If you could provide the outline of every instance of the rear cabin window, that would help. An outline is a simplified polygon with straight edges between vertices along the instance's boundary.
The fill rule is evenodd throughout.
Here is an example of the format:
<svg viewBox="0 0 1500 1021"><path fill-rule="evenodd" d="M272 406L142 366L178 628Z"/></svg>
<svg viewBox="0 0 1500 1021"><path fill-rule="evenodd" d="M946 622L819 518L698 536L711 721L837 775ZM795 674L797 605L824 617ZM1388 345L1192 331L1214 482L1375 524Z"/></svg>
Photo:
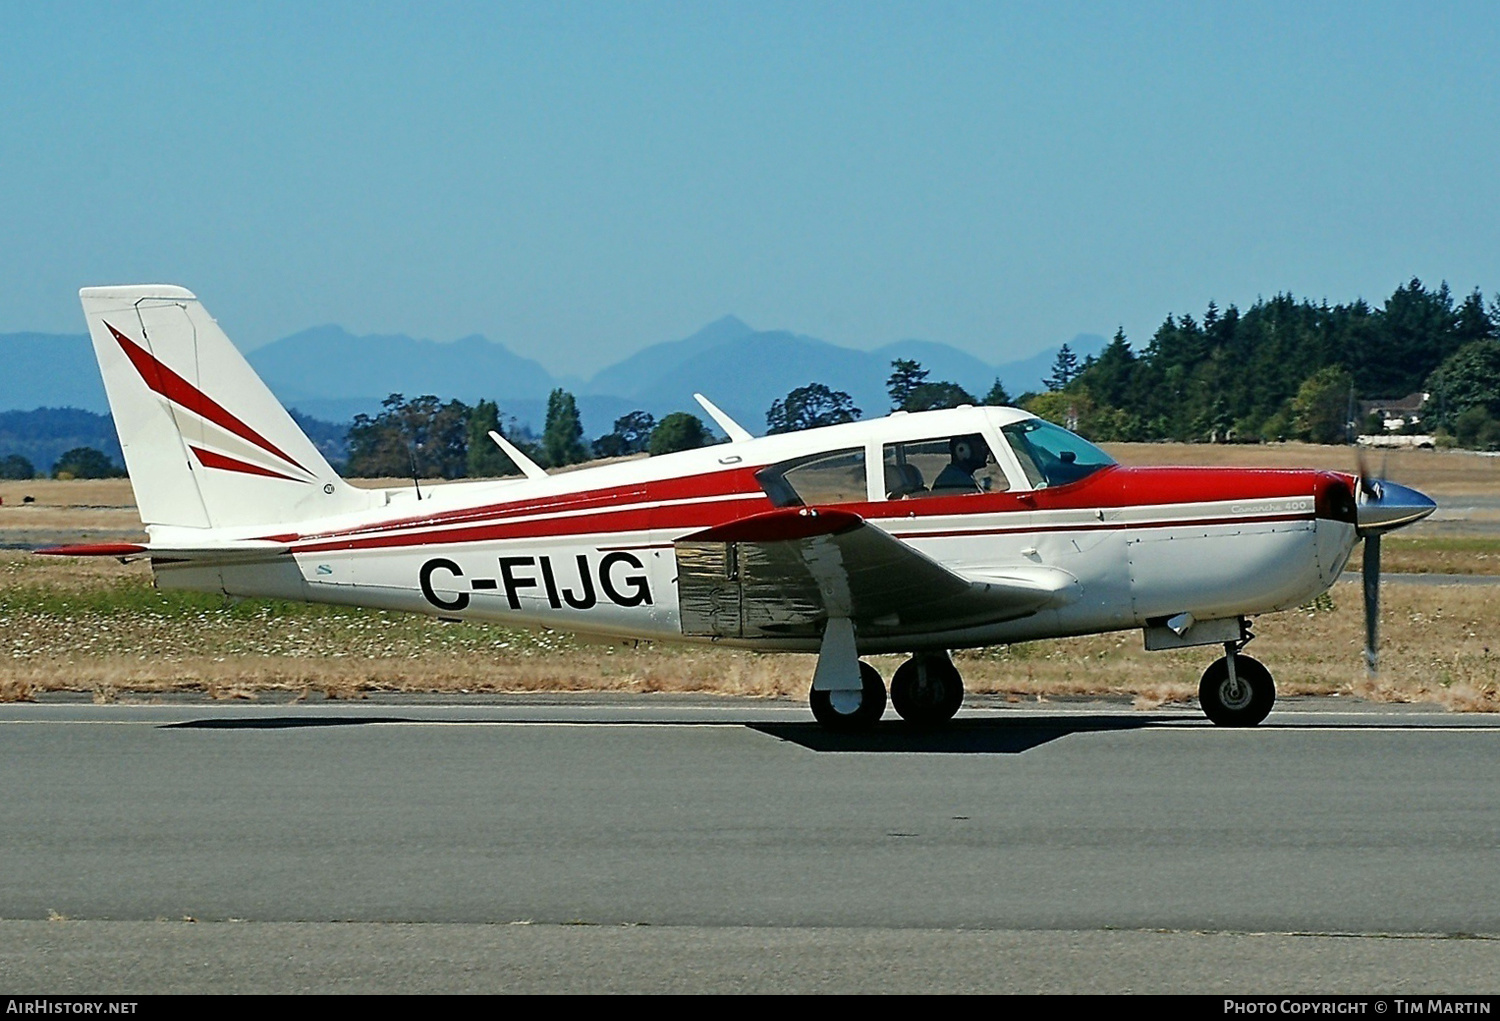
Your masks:
<svg viewBox="0 0 1500 1021"><path fill-rule="evenodd" d="M884 486L887 499L891 500L1001 492L1009 489L1009 481L997 464L987 443L979 434L960 435L884 445L883 456Z"/></svg>
<svg viewBox="0 0 1500 1021"><path fill-rule="evenodd" d="M775 506L810 506L867 501L865 453L862 447L838 451L821 453L770 466L757 473L757 479Z"/></svg>

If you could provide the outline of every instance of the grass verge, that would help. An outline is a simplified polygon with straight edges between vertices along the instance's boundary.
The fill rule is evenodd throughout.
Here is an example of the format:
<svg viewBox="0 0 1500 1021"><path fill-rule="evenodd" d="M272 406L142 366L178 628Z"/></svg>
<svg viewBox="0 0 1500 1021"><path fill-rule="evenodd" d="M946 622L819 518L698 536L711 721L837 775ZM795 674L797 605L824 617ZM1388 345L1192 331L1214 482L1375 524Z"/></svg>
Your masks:
<svg viewBox="0 0 1500 1021"><path fill-rule="evenodd" d="M802 698L812 672L812 656L765 654L694 645L591 643L559 632L537 632L354 608L156 592L143 568L109 571L63 571L57 562L13 556L0 560L0 700L26 699L50 691L86 691L101 701L171 692L194 692L222 698L253 698L269 691L352 699L371 692L664 691ZM1500 711L1500 648L1492 652L1491 636L1500 636L1500 603L1486 587L1386 584L1384 589L1382 671L1377 681L1364 677L1361 654L1363 627L1359 586L1345 581L1309 607L1256 620L1257 639L1249 652L1270 666L1282 694L1342 694L1389 701L1431 701L1459 710ZM1113 634L962 652L957 656L968 690L1030 701L1072 695L1127 695L1142 709L1195 699L1198 677L1217 651L1209 648L1147 654L1137 630ZM872 657L873 664L889 679L900 657Z"/></svg>

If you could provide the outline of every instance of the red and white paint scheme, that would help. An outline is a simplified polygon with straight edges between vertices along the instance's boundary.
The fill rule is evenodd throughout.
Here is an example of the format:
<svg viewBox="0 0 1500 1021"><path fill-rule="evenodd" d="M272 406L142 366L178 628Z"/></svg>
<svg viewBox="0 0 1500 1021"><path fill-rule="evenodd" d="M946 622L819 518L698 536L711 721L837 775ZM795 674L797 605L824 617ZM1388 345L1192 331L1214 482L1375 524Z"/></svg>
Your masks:
<svg viewBox="0 0 1500 1021"><path fill-rule="evenodd" d="M1078 436L1013 408L963 407L755 438L700 397L730 443L548 476L510 447L526 478L376 490L355 489L339 478L191 293L173 285L86 288L81 297L149 543L142 545L71 546L49 553L150 558L159 587L346 604L607 635L819 653L810 696L815 716L828 727L869 727L886 709L887 687L861 654L910 653L891 680L889 699L907 721L935 725L951 718L963 697L950 649L1141 628L1148 648L1221 645L1226 653L1203 675L1203 708L1215 722L1246 726L1264 719L1275 697L1267 669L1243 654L1250 616L1299 606L1330 588L1359 540L1425 517L1435 505L1415 490L1324 471L1124 467Z"/></svg>

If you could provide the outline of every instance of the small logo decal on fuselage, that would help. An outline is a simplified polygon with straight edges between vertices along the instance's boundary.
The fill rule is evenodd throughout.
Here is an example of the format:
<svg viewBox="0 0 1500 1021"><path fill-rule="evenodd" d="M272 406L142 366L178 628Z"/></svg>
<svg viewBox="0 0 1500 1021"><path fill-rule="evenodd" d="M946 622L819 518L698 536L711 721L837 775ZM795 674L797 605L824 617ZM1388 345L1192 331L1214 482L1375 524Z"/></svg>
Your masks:
<svg viewBox="0 0 1500 1021"><path fill-rule="evenodd" d="M424 597L434 606L445 611L461 611L469 606L472 592L503 591L510 609L521 608L521 592L537 589L552 609L586 610L598 605L601 597L618 606L629 607L653 604L649 583L642 561L630 552L614 551L596 559L586 554L578 554L572 563L559 571L550 556L503 556L498 558L498 577L467 577L457 563L448 558L435 558L425 562L419 572L419 584ZM455 591L450 598L440 595L434 584L435 576L447 589L465 585L470 591Z"/></svg>

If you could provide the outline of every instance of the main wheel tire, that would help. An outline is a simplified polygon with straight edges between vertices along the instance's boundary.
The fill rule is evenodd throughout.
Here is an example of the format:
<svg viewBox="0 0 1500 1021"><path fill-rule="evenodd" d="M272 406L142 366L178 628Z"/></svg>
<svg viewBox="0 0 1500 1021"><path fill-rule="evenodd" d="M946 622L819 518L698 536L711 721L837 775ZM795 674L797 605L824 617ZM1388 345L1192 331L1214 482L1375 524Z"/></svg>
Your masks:
<svg viewBox="0 0 1500 1021"><path fill-rule="evenodd" d="M890 688L891 705L903 719L913 724L927 726L945 723L953 717L961 705L964 694L961 675L946 655L916 655L901 665L893 676Z"/></svg>
<svg viewBox="0 0 1500 1021"><path fill-rule="evenodd" d="M887 703L886 688L878 672L868 664L859 662L862 687L860 691L830 691L810 690L809 701L814 717L826 729L838 731L856 731L870 728L882 717Z"/></svg>
<svg viewBox="0 0 1500 1021"><path fill-rule="evenodd" d="M1239 683L1237 692L1231 692L1227 658L1222 657L1211 664L1202 675L1199 692L1200 704L1206 716L1217 725L1247 727L1257 725L1266 718L1275 703L1275 689L1272 676L1266 667L1258 661L1245 655L1235 655L1236 677Z"/></svg>

